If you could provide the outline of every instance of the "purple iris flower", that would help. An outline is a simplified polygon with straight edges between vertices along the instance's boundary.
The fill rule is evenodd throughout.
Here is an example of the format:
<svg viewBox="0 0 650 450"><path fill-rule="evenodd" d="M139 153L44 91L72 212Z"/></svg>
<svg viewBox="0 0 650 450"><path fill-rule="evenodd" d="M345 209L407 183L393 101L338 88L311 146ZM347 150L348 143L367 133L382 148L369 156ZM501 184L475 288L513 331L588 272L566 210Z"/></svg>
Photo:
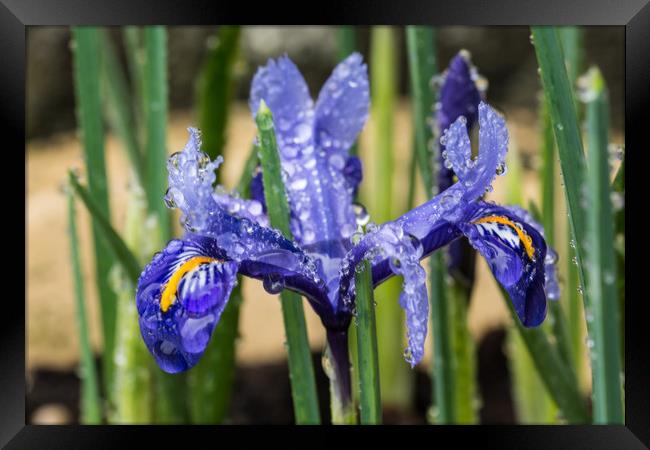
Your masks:
<svg viewBox="0 0 650 450"><path fill-rule="evenodd" d="M162 370L178 373L195 365L204 352L236 282L237 273L263 281L264 289L275 294L286 288L305 296L323 322L339 379L348 396L350 388L347 332L355 307L354 276L357 265L365 259L371 260L374 286L397 274L403 276L403 289L399 301L407 314L408 346L404 356L412 366L422 359L427 328L428 306L425 272L420 261L437 249L463 236L485 257L499 282L509 293L521 322L527 327L539 325L546 315L545 285L554 285L545 279L554 277L542 233L521 210L502 207L479 200L491 183L507 152L508 134L504 120L484 102L479 105L479 156L473 160L464 116L453 122L442 138L446 148L446 156L459 180L444 192L393 221L377 226L369 223L363 235L359 224L367 220L352 201L361 177L360 163L347 152L367 120L369 101L367 70L360 55L355 53L339 64L323 87L314 105L299 69L285 56L259 69L252 82L250 106L254 115L262 98L272 111L290 208L293 242L270 227L261 201L243 199L214 186L215 172L222 159L213 161L201 151L198 130L190 129L190 139L183 150L171 156L167 165L169 175L168 206L181 209L185 236L170 241L164 250L156 254L140 276L136 296L142 337Z"/></svg>
<svg viewBox="0 0 650 450"><path fill-rule="evenodd" d="M478 120L478 105L485 96L485 80L481 77L471 62L469 52L462 50L451 60L448 69L442 74L442 82L439 94L439 102L436 107L436 121L440 134L444 133L452 123L460 117L465 117L468 133ZM459 240L450 244L448 251L449 260L447 265L449 273L465 287L468 293L473 286L476 254L468 242ZM454 172L449 162L444 159L445 144L440 144L438 171L438 192L442 192L451 186L454 181Z"/></svg>

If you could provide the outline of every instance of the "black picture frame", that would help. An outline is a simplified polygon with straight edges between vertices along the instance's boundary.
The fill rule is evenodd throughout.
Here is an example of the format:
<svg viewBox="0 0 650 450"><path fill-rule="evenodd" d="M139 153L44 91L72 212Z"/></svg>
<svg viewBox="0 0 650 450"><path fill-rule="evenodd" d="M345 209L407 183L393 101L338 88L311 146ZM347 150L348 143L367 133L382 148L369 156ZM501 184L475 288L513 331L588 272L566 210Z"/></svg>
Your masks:
<svg viewBox="0 0 650 450"><path fill-rule="evenodd" d="M632 171L643 170L643 165L635 162L649 145L642 140L643 128L647 127L650 102L650 7L647 0L628 0L624 4L610 0L551 1L515 0L486 1L452 0L441 2L418 0L383 1L373 0L333 0L326 3L306 3L301 7L271 3L153 0L115 0L102 2L94 0L0 0L0 53L3 63L0 73L0 112L4 161L7 165L20 158L19 148L25 146L25 109L26 27L35 25L208 24L232 23L327 24L530 25L614 25L625 27L625 129L626 157L632 157L632 164L627 165ZM650 341L643 308L647 298L627 294L626 316L626 426L447 426L396 428L336 428L326 431L321 442L334 441L353 432L379 436L397 431L418 434L432 444L452 441L455 445L476 442L483 448L505 448L638 449L650 445L650 353L647 346ZM0 444L12 448L117 448L143 438L148 447L183 442L190 445L206 440L218 446L224 437L236 437L240 443L265 433L279 436L286 428L268 428L252 433L241 427L195 427L189 432L182 427L25 426L25 305L6 288L0 306ZM6 243L16 243L12 259L3 274L4 287L15 287L19 235L23 236L26 249L26 209L10 181L19 171L5 171L3 201L14 210L4 212L11 220L5 220ZM289 428L291 439L300 442L315 430L311 427ZM630 242L644 235L633 230L642 220L626 220ZM636 202L635 176L629 177L634 185L626 193L627 204ZM640 247L633 243L627 250L632 262L642 255ZM639 284L627 273L627 291L633 292ZM633 215L635 208L626 208Z"/></svg>

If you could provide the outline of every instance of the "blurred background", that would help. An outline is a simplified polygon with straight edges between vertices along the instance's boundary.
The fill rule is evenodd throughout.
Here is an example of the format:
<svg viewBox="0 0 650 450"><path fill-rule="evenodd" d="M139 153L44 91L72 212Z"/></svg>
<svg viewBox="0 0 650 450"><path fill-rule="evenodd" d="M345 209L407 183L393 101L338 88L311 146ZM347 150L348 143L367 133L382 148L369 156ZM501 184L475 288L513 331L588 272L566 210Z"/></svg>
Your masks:
<svg viewBox="0 0 650 450"><path fill-rule="evenodd" d="M66 27L29 27L27 38L27 323L28 421L35 423L76 423L79 419L79 381L77 371L79 353L65 208L66 200L60 189L69 167L84 167L76 126L70 30ZM468 49L479 72L489 81L487 100L506 115L512 147L516 147L523 167L521 191L524 198L538 200L540 188L535 170L540 166L540 131L538 117L540 86L535 55L528 27L439 27L437 41L439 70L443 70L452 56L462 49ZM220 175L222 183L230 188L236 184L255 135L255 126L246 104L251 80L257 67L286 52L301 70L314 98L339 59L336 27L242 27L239 53L234 69L236 81ZM257 281L245 280L237 350L237 367L230 418L235 423L287 423L292 421L281 311L277 297L268 295ZM505 329L511 318L484 261L477 261L477 282L468 313L469 328L478 351L478 378L481 397L480 418L483 423L514 423L515 417L505 353ZM186 127L197 126L196 83L208 50L215 45L215 27L167 27L169 117L167 143L169 154L182 148L187 138ZM623 27L589 27L584 29L584 58L587 64L597 64L601 70L610 91L612 143L623 144L624 32ZM403 28L393 28L397 54L395 71L398 97L394 111L394 202L405 202L413 133L409 100L409 78ZM117 138L109 133L106 144L112 217L118 230L124 222L129 164ZM427 345L425 360L416 370L413 411L393 419L409 423L423 422L430 396L429 370L431 345ZM89 219L84 209L79 209L79 229L85 284L93 287L92 249ZM319 360L324 344L324 331L309 307L305 308L317 375L326 392L327 385ZM101 353L101 334L95 289L86 289L91 339L96 354ZM360 153L364 164L371 159L376 140L372 115L360 139ZM356 45L370 65L370 29L358 27ZM505 200L505 180L499 177L489 198L498 201ZM120 29L109 30L121 59L125 60ZM372 180L364 179L362 186L372 187ZM425 200L422 192L417 193L418 203Z"/></svg>

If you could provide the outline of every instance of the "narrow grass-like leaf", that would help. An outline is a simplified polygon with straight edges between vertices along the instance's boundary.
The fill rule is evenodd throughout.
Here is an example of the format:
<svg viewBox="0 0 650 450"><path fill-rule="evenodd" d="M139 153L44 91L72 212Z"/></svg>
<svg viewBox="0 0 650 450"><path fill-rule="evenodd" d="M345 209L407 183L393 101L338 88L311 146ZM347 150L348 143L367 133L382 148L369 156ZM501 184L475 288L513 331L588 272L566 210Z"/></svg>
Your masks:
<svg viewBox="0 0 650 450"><path fill-rule="evenodd" d="M540 104L540 114L542 125L541 141L542 157L541 177L542 211L540 215L533 214L534 219L543 225L546 244L556 250L555 235L555 163L555 144L552 125L546 99L542 98ZM565 315L565 309L559 301L550 301L549 306L549 313L554 335L557 341L559 350L564 360L571 366L577 359L574 354L574 345ZM577 327L581 325L576 322Z"/></svg>
<svg viewBox="0 0 650 450"><path fill-rule="evenodd" d="M99 212L110 221L108 190L108 181L106 173L104 149L104 133L102 121L100 91L99 33L95 27L72 27L74 62L75 88L77 107L77 119L83 147L89 184L89 195L94 201ZM115 333L116 309L115 297L108 283L106 275L115 262L102 236L96 219L92 223L95 263L95 275L100 304L104 348L103 363L104 378L108 387L112 367L110 356L112 351Z"/></svg>
<svg viewBox="0 0 650 450"><path fill-rule="evenodd" d="M124 268L131 281L136 284L141 272L141 267L136 258L119 235L113 228L103 212L95 200L91 195L88 189L81 185L73 172L69 170L69 181L77 196L81 199L97 226L98 233L107 245L107 249Z"/></svg>
<svg viewBox="0 0 650 450"><path fill-rule="evenodd" d="M538 374L530 353L518 331L515 327L509 327L507 339L508 349L508 360L512 378L511 384L516 416L519 423L530 424L547 424L555 422L557 407L549 395L543 381ZM524 201L521 187L524 183L522 162L517 146L512 145L506 156L508 175L506 179L506 204L511 205L523 206ZM531 201L529 210L534 219L539 221L541 216L535 204ZM549 320L546 320L542 326L546 333L550 331ZM505 301L510 302L510 298L506 297Z"/></svg>
<svg viewBox="0 0 650 450"><path fill-rule="evenodd" d="M197 83L198 120L202 138L202 149L213 159L222 154L226 139L226 132L228 121L228 112L233 91L233 67L237 59L239 44L240 28L236 26L220 26L207 55Z"/></svg>
<svg viewBox="0 0 650 450"><path fill-rule="evenodd" d="M102 410L94 358L90 341L85 305L85 291L80 259L76 218L76 209L72 193L68 193L68 214L71 260L75 291L76 313L76 318L78 329L80 352L81 403L81 424L100 424L102 420Z"/></svg>
<svg viewBox="0 0 650 450"><path fill-rule="evenodd" d="M381 405L377 343L377 332L375 316L375 308L371 276L371 267L368 261L364 261L360 270L355 273L357 324L357 338L359 369L360 395L360 412L361 424L380 424L382 414Z"/></svg>
<svg viewBox="0 0 650 450"><path fill-rule="evenodd" d="M250 183L255 174L255 171L259 164L259 147L253 145L250 151L241 174L236 188L240 195L244 198L250 197Z"/></svg>
<svg viewBox="0 0 650 450"><path fill-rule="evenodd" d="M144 175L141 152L138 141L136 124L130 99L130 94L125 74L119 60L113 43L107 31L102 29L100 38L102 57L102 82L105 94L103 97L108 119L111 125L121 140L126 152L137 182L142 186L144 181Z"/></svg>
<svg viewBox="0 0 650 450"><path fill-rule="evenodd" d="M589 282L587 278L588 274L585 269L586 235L586 213L584 207L584 196L586 188L586 166L580 129L578 122L571 84L567 75L562 50L556 29L552 27L532 27L532 33L545 95L548 104L559 156L571 232L570 247L575 247L575 257L571 259L577 264L576 270L579 286L576 291L582 294L584 303L589 305L588 292L583 288ZM571 331L577 332L579 326L575 321L579 312L576 305L570 305L574 307L569 315ZM575 335L574 340L574 356L579 354L580 343ZM568 277L575 276L569 271Z"/></svg>
<svg viewBox="0 0 650 450"><path fill-rule="evenodd" d="M430 87L430 81L437 72L434 41L435 33L432 28L409 26L406 31L413 111L417 162L427 198L431 198L437 190L436 185L437 177L432 164L433 160L432 130L426 123L431 114L431 109L435 102L435 96ZM445 265L442 252L436 252L430 258L430 288L433 346L433 362L432 366L433 420L438 423L455 423L457 418L455 388L456 382L452 333L452 314L445 284Z"/></svg>
<svg viewBox="0 0 650 450"><path fill-rule="evenodd" d="M583 58L582 46L583 32L581 28L576 26L563 26L557 28L558 33L564 56L565 65L567 72L570 81L575 82L582 70Z"/></svg>
<svg viewBox="0 0 650 450"><path fill-rule="evenodd" d="M434 192L434 182L435 176L432 164L434 156L431 147L432 131L427 119L432 116L432 108L436 100L435 92L430 87L431 79L437 74L437 65L435 43L435 31L432 27L408 26L406 30L407 46L414 122L415 142L415 152L425 187L427 198L431 198Z"/></svg>
<svg viewBox="0 0 650 450"><path fill-rule="evenodd" d="M113 357L115 368L112 384L110 422L116 424L150 424L154 421L153 370L160 370L154 363L143 341L139 324L139 318L134 299L136 287L133 281L119 265L113 269L110 275L113 288L118 300L118 324ZM150 258L159 241L158 228L154 222L147 221L147 207L144 193L139 185L130 183L125 225L123 234L125 243L142 266Z"/></svg>
<svg viewBox="0 0 650 450"><path fill-rule="evenodd" d="M554 347L550 343L544 331L540 328L526 328L521 324L507 293L503 288L499 286L516 328L523 340L537 370L545 384L548 391L569 423L576 424L581 424L589 422L589 415L584 401L574 380L573 374Z"/></svg>
<svg viewBox="0 0 650 450"><path fill-rule="evenodd" d="M564 64L564 58L556 30L552 27L532 27L533 38L545 94L549 108L560 159L569 213L570 223L576 243L579 278L584 287L584 262L586 221L584 209L582 205L582 190L585 185L585 161L582 141L573 98L572 90Z"/></svg>
<svg viewBox="0 0 650 450"><path fill-rule="evenodd" d="M281 296L281 303L285 329L287 350L295 419L297 424L320 424L320 417L314 372L309 345L302 301L301 296L289 291L282 291ZM281 231L285 237L292 239L289 223L290 211L281 174L281 165L271 112L262 100L256 116L256 121L259 134L260 146L260 159L263 171L263 184L270 225Z"/></svg>
<svg viewBox="0 0 650 450"><path fill-rule="evenodd" d="M235 369L236 343L241 305L243 301L242 288L243 277L238 274L238 282L233 290L219 322L219 326L215 328L209 346L200 362L188 373L188 382L190 401L190 411L192 423L221 423L226 419L231 399ZM257 165L258 159L257 155L258 149L253 147L241 174L238 185L238 190L242 198L248 198L250 194L249 189L253 171Z"/></svg>
<svg viewBox="0 0 650 450"><path fill-rule="evenodd" d="M134 26L125 26L122 31L122 35L131 85L131 90L133 94L134 123L134 127L137 131L137 137L141 147L144 140L144 104L145 100L144 91L145 80L144 67L145 55L143 39L143 28Z"/></svg>
<svg viewBox="0 0 650 450"><path fill-rule="evenodd" d="M167 175L165 170L167 157L166 139L167 117L167 68L166 45L166 31L164 26L145 27L144 34L145 59L144 70L144 109L146 136L145 170L146 178L145 185L148 203L150 211L156 214L162 233L162 238L165 243L171 237L171 227L170 214L163 201L167 186Z"/></svg>
<svg viewBox="0 0 650 450"><path fill-rule="evenodd" d="M593 382L592 394L594 423L603 424L624 424L621 378L620 348L620 324L618 319L619 307L617 302L616 265L614 246L614 228L610 194L608 140L609 117L607 91L604 81L598 69L592 68L587 75L589 98L586 109L587 113L588 153L589 169L587 179L588 183L587 234L586 259L588 274L586 312Z"/></svg>
<svg viewBox="0 0 650 450"><path fill-rule="evenodd" d="M570 335L570 344L568 348L570 351L572 364L580 382L583 377L585 349L585 327L584 308L579 287L578 270L575 261L575 239L572 228L567 225L566 230L565 256L568 263L566 267L566 281L562 295L562 303L566 312L568 331ZM570 84L574 88L579 74L582 70L583 61L582 38L583 32L580 27L558 27L557 29L563 52L565 65ZM583 116L583 104L576 98L574 89L572 89L574 102L579 122ZM545 101L548 125L552 134L553 131L548 106Z"/></svg>
<svg viewBox="0 0 650 450"><path fill-rule="evenodd" d="M219 322L219 326L215 328L208 347L201 360L188 374L188 391L192 423L209 424L223 422L228 412L232 390L235 360L235 341L237 334L241 301L241 277L238 278L238 284L233 290ZM209 40L210 46L196 86L196 101L198 105L199 126L202 137L202 149L213 159L222 154L225 143L228 120L233 87L233 67L237 59L240 30L238 26L221 26L213 40Z"/></svg>
<svg viewBox="0 0 650 450"><path fill-rule="evenodd" d="M374 221L381 223L391 220L401 212L397 208L403 208L404 202L394 198L393 187L393 175L395 171L394 144L394 119L397 95L397 32L391 26L372 27L371 35L370 75L371 83L371 113L374 125L373 164L366 169L367 178L371 182L366 184L363 199ZM379 364L381 380L381 397L384 404L400 410L407 410L411 408L414 385L414 375L408 365L394 356L403 353L404 325L404 314L398 300L401 289L401 282L395 277L378 287L374 294L377 300L376 316L377 326L381 332L378 336Z"/></svg>
<svg viewBox="0 0 650 450"><path fill-rule="evenodd" d="M455 405L453 409L455 413L454 424L474 424L477 420L477 393L476 378L475 347L467 323L467 311L469 304L469 293L467 289L455 280L447 278L446 285L448 305L451 316L451 337L453 353L452 367L454 380L454 391L453 396Z"/></svg>
<svg viewBox="0 0 650 450"><path fill-rule="evenodd" d="M623 159L619 167L618 171L612 184L612 192L613 205L615 213L615 248L617 264L617 284L619 307L619 318L621 333L621 363L624 371L625 367L625 275L625 207L624 203L625 199L625 160Z"/></svg>

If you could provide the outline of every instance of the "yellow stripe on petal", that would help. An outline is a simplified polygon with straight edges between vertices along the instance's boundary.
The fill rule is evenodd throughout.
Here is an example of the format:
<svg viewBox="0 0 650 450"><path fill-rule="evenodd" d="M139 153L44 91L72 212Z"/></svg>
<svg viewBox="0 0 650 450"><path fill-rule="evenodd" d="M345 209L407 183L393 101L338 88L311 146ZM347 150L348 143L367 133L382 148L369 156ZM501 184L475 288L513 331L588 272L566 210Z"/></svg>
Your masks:
<svg viewBox="0 0 650 450"><path fill-rule="evenodd" d="M194 269L200 265L218 261L217 259L204 256L197 256L188 260L179 267L173 274L165 286L161 296L160 307L163 312L166 312L173 303L176 297L178 286L184 275L188 272Z"/></svg>
<svg viewBox="0 0 650 450"><path fill-rule="evenodd" d="M523 244L525 250L529 258L532 260L534 256L534 248L532 242L532 238L520 227L505 216L487 216L477 220L471 223L477 224L484 223L496 223L508 226L514 230L517 234L520 240Z"/></svg>

